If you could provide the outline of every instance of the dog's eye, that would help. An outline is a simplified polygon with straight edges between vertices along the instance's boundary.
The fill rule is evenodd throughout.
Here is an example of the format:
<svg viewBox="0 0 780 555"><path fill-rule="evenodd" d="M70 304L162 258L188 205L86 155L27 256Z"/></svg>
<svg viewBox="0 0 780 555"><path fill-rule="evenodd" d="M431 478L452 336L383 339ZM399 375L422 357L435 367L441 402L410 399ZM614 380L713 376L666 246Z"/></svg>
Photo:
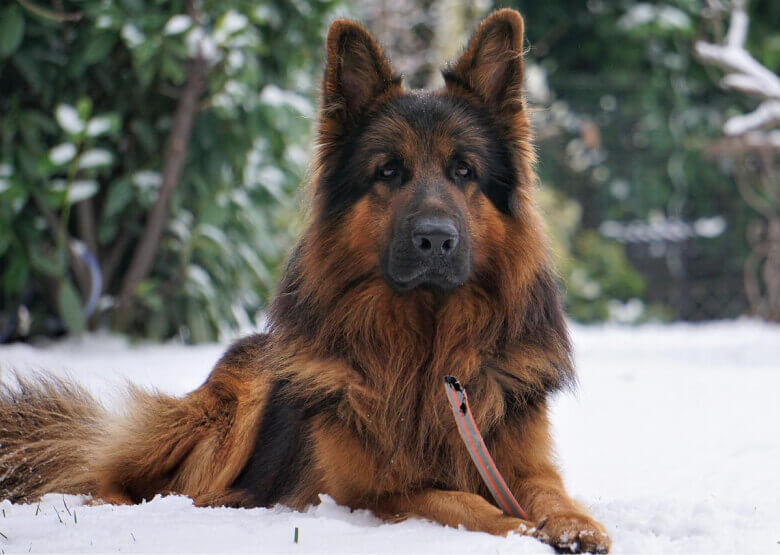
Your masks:
<svg viewBox="0 0 780 555"><path fill-rule="evenodd" d="M455 166L455 174L457 178L464 179L468 179L472 177L473 173L472 169L468 164L460 160Z"/></svg>
<svg viewBox="0 0 780 555"><path fill-rule="evenodd" d="M380 179L386 181L391 181L398 177L401 171L400 165L397 161L393 161L385 164L378 169L377 176Z"/></svg>

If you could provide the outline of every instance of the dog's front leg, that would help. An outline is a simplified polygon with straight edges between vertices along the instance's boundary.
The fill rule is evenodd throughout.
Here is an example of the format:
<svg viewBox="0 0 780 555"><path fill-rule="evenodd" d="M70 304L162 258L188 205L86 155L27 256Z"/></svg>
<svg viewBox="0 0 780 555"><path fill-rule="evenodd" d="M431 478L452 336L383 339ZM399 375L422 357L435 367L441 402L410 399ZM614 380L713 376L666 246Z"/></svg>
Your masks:
<svg viewBox="0 0 780 555"><path fill-rule="evenodd" d="M511 490L537 528L535 535L541 540L553 546L560 551L606 553L610 551L611 541L604 527L588 515L585 509L568 496L558 472L553 464L549 435L549 424L545 405L525 415L524 419L516 425L509 425L497 432L493 446L495 451L494 455L499 469L506 469L505 477Z"/></svg>
<svg viewBox="0 0 780 555"><path fill-rule="evenodd" d="M495 506L479 495L471 493L436 489L431 488L410 493L385 495L368 506L378 517L392 521L399 521L411 517L424 518L451 527L462 526L469 530L485 532L495 535L505 536L510 532L521 534L533 534L533 526L530 522L506 515Z"/></svg>
<svg viewBox="0 0 780 555"><path fill-rule="evenodd" d="M536 524L536 537L560 550L575 552L608 553L612 542L602 525L587 515L584 509L566 494L561 479L552 466L514 481L513 489L520 504Z"/></svg>

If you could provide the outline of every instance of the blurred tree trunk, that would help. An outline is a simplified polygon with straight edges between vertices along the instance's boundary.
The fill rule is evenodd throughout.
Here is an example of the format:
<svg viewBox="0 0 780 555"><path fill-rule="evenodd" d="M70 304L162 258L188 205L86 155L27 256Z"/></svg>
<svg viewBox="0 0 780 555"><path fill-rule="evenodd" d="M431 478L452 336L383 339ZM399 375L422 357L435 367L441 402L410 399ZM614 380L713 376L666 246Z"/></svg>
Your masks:
<svg viewBox="0 0 780 555"><path fill-rule="evenodd" d="M134 251L130 266L123 280L117 305L116 321L119 328L123 329L131 319L133 298L136 286L146 277L152 266L168 216L170 199L176 187L185 159L193 122L199 107L201 94L204 88L208 61L198 53L188 64L186 83L179 99L173 123L166 147L162 175L162 182L158 196L150 212L140 241Z"/></svg>

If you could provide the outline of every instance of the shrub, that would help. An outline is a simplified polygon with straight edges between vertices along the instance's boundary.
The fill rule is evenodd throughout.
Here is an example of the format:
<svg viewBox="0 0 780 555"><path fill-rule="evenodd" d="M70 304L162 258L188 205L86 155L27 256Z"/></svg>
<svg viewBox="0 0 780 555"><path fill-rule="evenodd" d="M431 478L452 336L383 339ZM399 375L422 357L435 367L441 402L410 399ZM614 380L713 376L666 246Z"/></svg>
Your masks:
<svg viewBox="0 0 780 555"><path fill-rule="evenodd" d="M310 96L330 1L203 1L86 0L61 2L62 12L29 1L6 4L0 11L0 312L8 319L23 311L16 333L55 333L105 325L120 331L159 339L179 335L191 341L214 340L223 329L250 325L274 283L276 268L289 243L294 211L293 192L302 177L312 110ZM102 294L89 320L84 315L89 282L74 239L79 239L98 262L103 280ZM146 271L137 271L141 245L154 251ZM189 90L191 132L182 134L182 114ZM159 237L144 235L156 217L161 227ZM179 170L170 167L179 147L185 147ZM167 204L159 198L164 190L172 193Z"/></svg>

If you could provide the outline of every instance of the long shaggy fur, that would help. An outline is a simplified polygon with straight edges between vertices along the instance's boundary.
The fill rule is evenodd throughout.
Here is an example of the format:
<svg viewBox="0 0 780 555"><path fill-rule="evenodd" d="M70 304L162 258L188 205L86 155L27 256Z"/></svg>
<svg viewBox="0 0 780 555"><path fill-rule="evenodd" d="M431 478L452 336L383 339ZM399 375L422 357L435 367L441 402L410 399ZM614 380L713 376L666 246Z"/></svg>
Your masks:
<svg viewBox="0 0 780 555"><path fill-rule="evenodd" d="M605 530L567 495L553 462L547 411L549 396L574 382L571 348L554 272L549 265L540 219L534 201L534 155L522 90L523 20L517 12L502 9L485 19L458 60L446 70L442 91L406 93L372 36L357 23L339 20L329 28L317 151L312 174L312 207L305 230L291 256L269 311L269 333L241 339L226 352L203 385L181 399L132 389L126 411L112 416L79 387L51 379L23 380L0 391L0 497L29 501L47 492L88 493L112 503L136 503L160 493L189 494L198 505L267 506L278 503L302 509L325 493L347 507L368 509L391 521L414 516L496 534L531 533L559 548L604 551L610 547ZM393 235L410 244L398 228L421 210L456 215L469 251L467 278L448 291L429 287L391 288L383 262ZM489 494L459 437L443 388L443 376L454 373L468 391L475 420L505 480L532 520L523 521L504 514L488 501ZM390 154L401 160L408 179L393 185L376 179ZM468 157L475 169L473 180L459 180L447 169L457 157Z"/></svg>
<svg viewBox="0 0 780 555"><path fill-rule="evenodd" d="M106 436L107 413L93 397L81 387L53 377L40 377L31 379L16 377L16 384L0 384L0 499L7 498L16 502L31 502L47 492L82 493L94 491L96 483L89 469L95 446Z"/></svg>

